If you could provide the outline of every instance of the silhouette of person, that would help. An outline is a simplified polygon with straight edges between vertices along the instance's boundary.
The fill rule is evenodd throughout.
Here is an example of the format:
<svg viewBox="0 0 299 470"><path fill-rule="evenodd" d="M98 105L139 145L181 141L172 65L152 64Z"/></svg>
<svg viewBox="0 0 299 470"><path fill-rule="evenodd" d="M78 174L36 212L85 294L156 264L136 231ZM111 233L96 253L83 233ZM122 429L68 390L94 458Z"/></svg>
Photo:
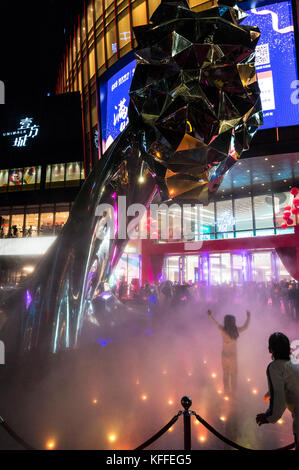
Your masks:
<svg viewBox="0 0 299 470"><path fill-rule="evenodd" d="M224 318L224 325L219 324L213 316L211 311L208 309L208 315L221 332L223 341L222 358L223 382L224 392L228 395L235 397L237 388L237 340L240 334L248 328L250 321L250 312L247 310L247 319L242 327L236 327L236 318L232 315L226 315Z"/></svg>

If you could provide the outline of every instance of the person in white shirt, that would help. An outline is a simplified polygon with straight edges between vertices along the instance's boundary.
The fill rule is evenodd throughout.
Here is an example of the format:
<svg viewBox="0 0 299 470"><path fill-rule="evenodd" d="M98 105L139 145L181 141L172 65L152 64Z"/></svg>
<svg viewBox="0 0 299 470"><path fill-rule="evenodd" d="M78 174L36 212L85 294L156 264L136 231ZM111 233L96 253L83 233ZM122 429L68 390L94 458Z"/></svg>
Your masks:
<svg viewBox="0 0 299 470"><path fill-rule="evenodd" d="M272 356L273 360L269 365L267 369L267 374L269 390L265 397L270 396L270 405L267 411L256 416L256 421L259 426L269 423L276 423L281 417L287 407L292 414L293 420L293 430L295 438L296 450L299 450L299 364L293 363L290 359L291 351L289 339L282 332L276 332L269 337L269 351Z"/></svg>

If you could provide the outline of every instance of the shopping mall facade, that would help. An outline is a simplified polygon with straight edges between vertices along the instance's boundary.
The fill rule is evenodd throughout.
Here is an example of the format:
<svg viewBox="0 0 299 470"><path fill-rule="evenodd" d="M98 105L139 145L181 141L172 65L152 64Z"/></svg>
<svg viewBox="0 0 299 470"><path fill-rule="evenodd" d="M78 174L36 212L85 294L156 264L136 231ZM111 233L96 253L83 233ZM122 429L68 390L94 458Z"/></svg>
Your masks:
<svg viewBox="0 0 299 470"><path fill-rule="evenodd" d="M203 208L201 228L197 238L203 240L202 248L197 249L185 243L174 240L159 242L151 240L141 240L130 242L114 273L116 278L125 277L128 283L137 278L142 283L165 278L175 281L204 281L210 284L251 281L266 281L295 278L299 279L299 227L294 216L294 223L286 229L281 228L284 207L292 202L291 188L299 184L299 138L298 25L298 4L294 1L273 1L257 1L253 7L249 2L241 2L240 6L249 12L248 24L257 24L262 32L256 65L261 90L265 124L255 137L251 147L225 177L214 201ZM83 3L75 23L67 28L65 51L59 70L56 95L80 93L82 117L83 139L82 163L78 162L81 171L77 182L78 189L85 174L89 173L117 136L127 126L128 93L135 66L134 48L136 44L132 27L147 24L161 0L91 0ZM46 213L51 216L50 230L58 231L56 222L62 213L67 219L71 202L68 207L53 206L47 211L41 208L29 217L10 209L8 228L18 222L25 227L33 224L35 228L33 236L42 239L41 227ZM216 2L203 2L199 0L190 0L188 5L198 11L213 6ZM68 185L67 163L63 162L63 186ZM54 184L49 174L44 184ZM10 240L19 244L21 240Z"/></svg>

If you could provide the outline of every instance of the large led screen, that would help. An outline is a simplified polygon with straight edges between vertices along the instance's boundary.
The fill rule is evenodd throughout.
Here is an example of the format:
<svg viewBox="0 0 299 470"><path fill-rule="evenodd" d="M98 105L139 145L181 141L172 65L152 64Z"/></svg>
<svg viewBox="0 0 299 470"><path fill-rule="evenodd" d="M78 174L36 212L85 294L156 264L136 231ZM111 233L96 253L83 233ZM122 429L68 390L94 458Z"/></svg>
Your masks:
<svg viewBox="0 0 299 470"><path fill-rule="evenodd" d="M261 32L261 36L257 47L256 62L264 116L264 124L261 129L295 125L299 124L299 85L297 69L291 0L251 9L247 11L248 17L242 22L243 26L247 24L258 26ZM102 138L102 144L104 153L127 124L128 120L129 91L136 63L133 59L121 69L107 79L103 78L100 83ZM244 10L248 4L244 2L241 6Z"/></svg>
<svg viewBox="0 0 299 470"><path fill-rule="evenodd" d="M290 126L299 124L299 85L297 69L293 19L291 1L286 1L248 10L249 16L241 23L244 25L253 25L258 26L261 32L261 36L256 49L256 67L258 75L258 80L261 91L261 95L264 119L264 124L261 129L286 126Z"/></svg>
<svg viewBox="0 0 299 470"><path fill-rule="evenodd" d="M133 60L105 81L102 80L100 86L101 117L102 131L102 145L103 151L104 153L120 133L123 131L128 123L129 91L133 76L136 64L136 60Z"/></svg>

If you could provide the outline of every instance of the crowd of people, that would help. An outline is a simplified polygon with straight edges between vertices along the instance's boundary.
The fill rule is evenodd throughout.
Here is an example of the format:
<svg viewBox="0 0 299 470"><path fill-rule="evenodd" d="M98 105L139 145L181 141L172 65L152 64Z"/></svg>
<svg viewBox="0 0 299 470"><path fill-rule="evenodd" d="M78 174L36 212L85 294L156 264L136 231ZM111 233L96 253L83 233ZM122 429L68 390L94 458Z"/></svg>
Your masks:
<svg viewBox="0 0 299 470"><path fill-rule="evenodd" d="M16 225L12 225L7 231L5 229L2 225L0 228L0 239L9 238L26 238L38 235L37 234L37 228L31 225L25 229L21 228ZM53 235L53 231L55 228L55 235L62 231L64 224L61 224L55 224L55 226L51 225L41 225L39 232L39 236L46 236Z"/></svg>
<svg viewBox="0 0 299 470"><path fill-rule="evenodd" d="M218 310L224 308L230 304L245 304L249 307L253 306L258 307L261 312L268 310L276 314L287 315L290 319L299 320L299 284L294 280L275 282L246 282L242 284L226 283L208 286L205 282L193 283L195 282L181 283L175 283L168 280L159 282L151 283L147 281L140 289L139 284L134 278L129 286L124 279L120 281L116 290L116 294L120 300L126 300L131 299L141 303L148 302L152 303L157 311L160 309L164 311L168 308L176 310L191 303L200 303L205 308L211 308Z"/></svg>

